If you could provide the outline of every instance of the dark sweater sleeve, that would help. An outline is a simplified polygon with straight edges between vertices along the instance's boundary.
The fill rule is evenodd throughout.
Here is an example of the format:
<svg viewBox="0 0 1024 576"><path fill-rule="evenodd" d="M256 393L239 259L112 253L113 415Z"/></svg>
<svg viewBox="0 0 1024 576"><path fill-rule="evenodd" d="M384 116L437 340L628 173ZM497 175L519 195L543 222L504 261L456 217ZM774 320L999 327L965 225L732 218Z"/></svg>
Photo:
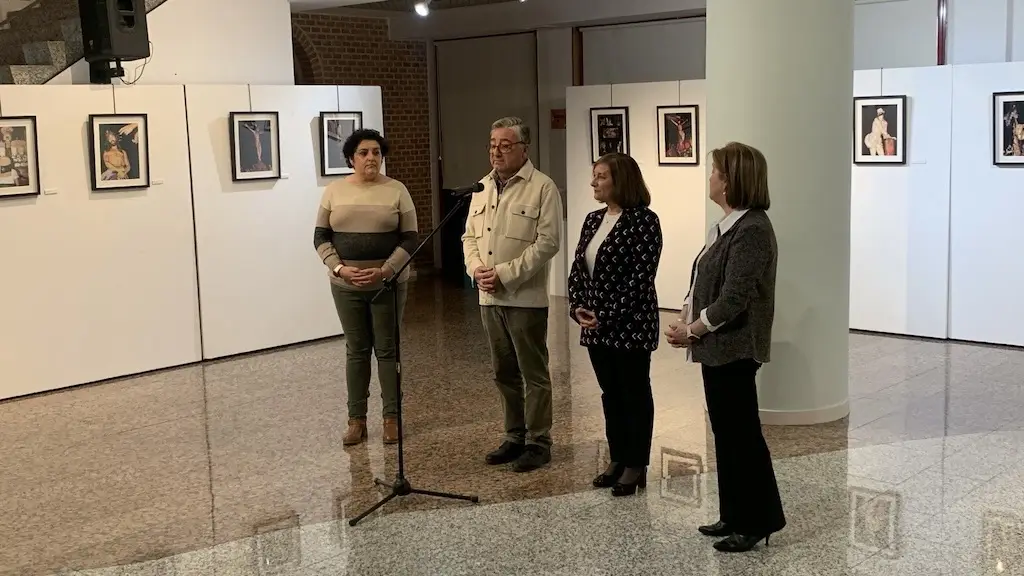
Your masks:
<svg viewBox="0 0 1024 576"><path fill-rule="evenodd" d="M324 264L332 270L343 263L336 250L333 243L333 232L330 226L330 210L321 205L318 210L313 238L314 246Z"/></svg>
<svg viewBox="0 0 1024 576"><path fill-rule="evenodd" d="M750 226L736 230L736 235L730 242L726 256L726 264L722 289L718 297L706 310L707 320L714 326L722 325L734 319L747 310L751 302L757 294L758 285L773 257L772 248L773 244L770 229L758 226Z"/></svg>

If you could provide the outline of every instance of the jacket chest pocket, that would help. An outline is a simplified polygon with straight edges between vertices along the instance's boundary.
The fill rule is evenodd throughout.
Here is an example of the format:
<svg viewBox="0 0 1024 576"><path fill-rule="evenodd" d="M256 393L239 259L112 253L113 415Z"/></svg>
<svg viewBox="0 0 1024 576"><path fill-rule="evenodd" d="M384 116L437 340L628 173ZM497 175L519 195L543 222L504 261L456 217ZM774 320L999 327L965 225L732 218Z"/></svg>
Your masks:
<svg viewBox="0 0 1024 576"><path fill-rule="evenodd" d="M540 211L539 207L526 204L512 204L509 208L508 217L505 234L507 237L531 243L536 240Z"/></svg>
<svg viewBox="0 0 1024 576"><path fill-rule="evenodd" d="M471 205L469 217L474 237L479 238L483 237L485 226L485 214L486 204L481 204L476 206Z"/></svg>

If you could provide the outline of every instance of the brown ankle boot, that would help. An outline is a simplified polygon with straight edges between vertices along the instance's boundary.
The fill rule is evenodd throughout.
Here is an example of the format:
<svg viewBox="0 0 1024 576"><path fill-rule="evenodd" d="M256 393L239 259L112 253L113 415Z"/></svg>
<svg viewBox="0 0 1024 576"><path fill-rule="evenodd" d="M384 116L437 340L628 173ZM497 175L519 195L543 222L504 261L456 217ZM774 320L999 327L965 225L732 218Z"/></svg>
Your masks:
<svg viewBox="0 0 1024 576"><path fill-rule="evenodd" d="M366 440L367 436L366 418L353 418L348 420L348 428L343 438L343 445L350 446L359 444Z"/></svg>
<svg viewBox="0 0 1024 576"><path fill-rule="evenodd" d="M398 442L399 438L398 423L397 418L387 417L383 419L383 444L394 444Z"/></svg>

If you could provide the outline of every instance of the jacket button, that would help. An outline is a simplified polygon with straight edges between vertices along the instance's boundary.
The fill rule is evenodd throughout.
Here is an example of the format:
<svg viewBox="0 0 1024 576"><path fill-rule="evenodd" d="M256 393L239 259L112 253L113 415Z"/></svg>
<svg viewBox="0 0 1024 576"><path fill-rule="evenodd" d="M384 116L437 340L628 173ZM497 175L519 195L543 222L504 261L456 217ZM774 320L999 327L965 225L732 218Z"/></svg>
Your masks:
<svg viewBox="0 0 1024 576"><path fill-rule="evenodd" d="M524 215L525 215L525 211L521 211L521 214Z"/></svg>
<svg viewBox="0 0 1024 576"><path fill-rule="evenodd" d="M489 250L488 255L492 255L493 253L494 252L490 251Z"/></svg>
<svg viewBox="0 0 1024 576"><path fill-rule="evenodd" d="M489 226L487 229L488 233L489 231L490 233L491 229Z"/></svg>

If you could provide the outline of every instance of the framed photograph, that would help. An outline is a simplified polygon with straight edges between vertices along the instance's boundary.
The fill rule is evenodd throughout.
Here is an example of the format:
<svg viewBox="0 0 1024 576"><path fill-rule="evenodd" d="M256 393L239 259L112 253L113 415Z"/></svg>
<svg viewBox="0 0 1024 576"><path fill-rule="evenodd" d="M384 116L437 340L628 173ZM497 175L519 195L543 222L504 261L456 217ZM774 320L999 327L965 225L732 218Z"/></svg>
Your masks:
<svg viewBox="0 0 1024 576"><path fill-rule="evenodd" d="M854 486L849 487L851 514L849 532L850 541L853 546L870 553L877 553L889 558L896 558L900 555L899 524L902 503L901 494L894 492L882 492Z"/></svg>
<svg viewBox="0 0 1024 576"><path fill-rule="evenodd" d="M591 128L592 162L596 162L603 155L614 152L629 154L629 131L628 108L624 107L613 107L609 108L591 108Z"/></svg>
<svg viewBox="0 0 1024 576"><path fill-rule="evenodd" d="M700 165L699 136L699 108L696 104L688 106L661 106L657 107L658 127L659 165Z"/></svg>
<svg viewBox="0 0 1024 576"><path fill-rule="evenodd" d="M148 119L146 114L112 114L110 115L89 115L90 131L91 186L93 191L140 189L148 188L150 184L148 132Z"/></svg>
<svg viewBox="0 0 1024 576"><path fill-rule="evenodd" d="M348 164L342 150L344 142L352 133L362 128L362 112L321 112L320 119L321 175L325 177L329 176L350 174L354 171Z"/></svg>
<svg viewBox="0 0 1024 576"><path fill-rule="evenodd" d="M661 447L661 497L680 503L688 507L702 507L704 488L703 486L705 467L702 455Z"/></svg>
<svg viewBox="0 0 1024 576"><path fill-rule="evenodd" d="M887 164L902 165L906 164L907 137L906 130L906 114L907 96L883 96L881 97L860 97L854 99L854 163L859 165L872 164Z"/></svg>
<svg viewBox="0 0 1024 576"><path fill-rule="evenodd" d="M0 117L0 170L0 199L7 198L39 195L41 191L39 173L36 119L33 115L24 117Z"/></svg>
<svg viewBox="0 0 1024 576"><path fill-rule="evenodd" d="M230 138L232 162L232 180L239 181L277 179L281 178L279 118L278 112L231 112L229 116Z"/></svg>
<svg viewBox="0 0 1024 576"><path fill-rule="evenodd" d="M1024 166L1024 92L1004 92L993 94L994 140L994 164L998 166Z"/></svg>

